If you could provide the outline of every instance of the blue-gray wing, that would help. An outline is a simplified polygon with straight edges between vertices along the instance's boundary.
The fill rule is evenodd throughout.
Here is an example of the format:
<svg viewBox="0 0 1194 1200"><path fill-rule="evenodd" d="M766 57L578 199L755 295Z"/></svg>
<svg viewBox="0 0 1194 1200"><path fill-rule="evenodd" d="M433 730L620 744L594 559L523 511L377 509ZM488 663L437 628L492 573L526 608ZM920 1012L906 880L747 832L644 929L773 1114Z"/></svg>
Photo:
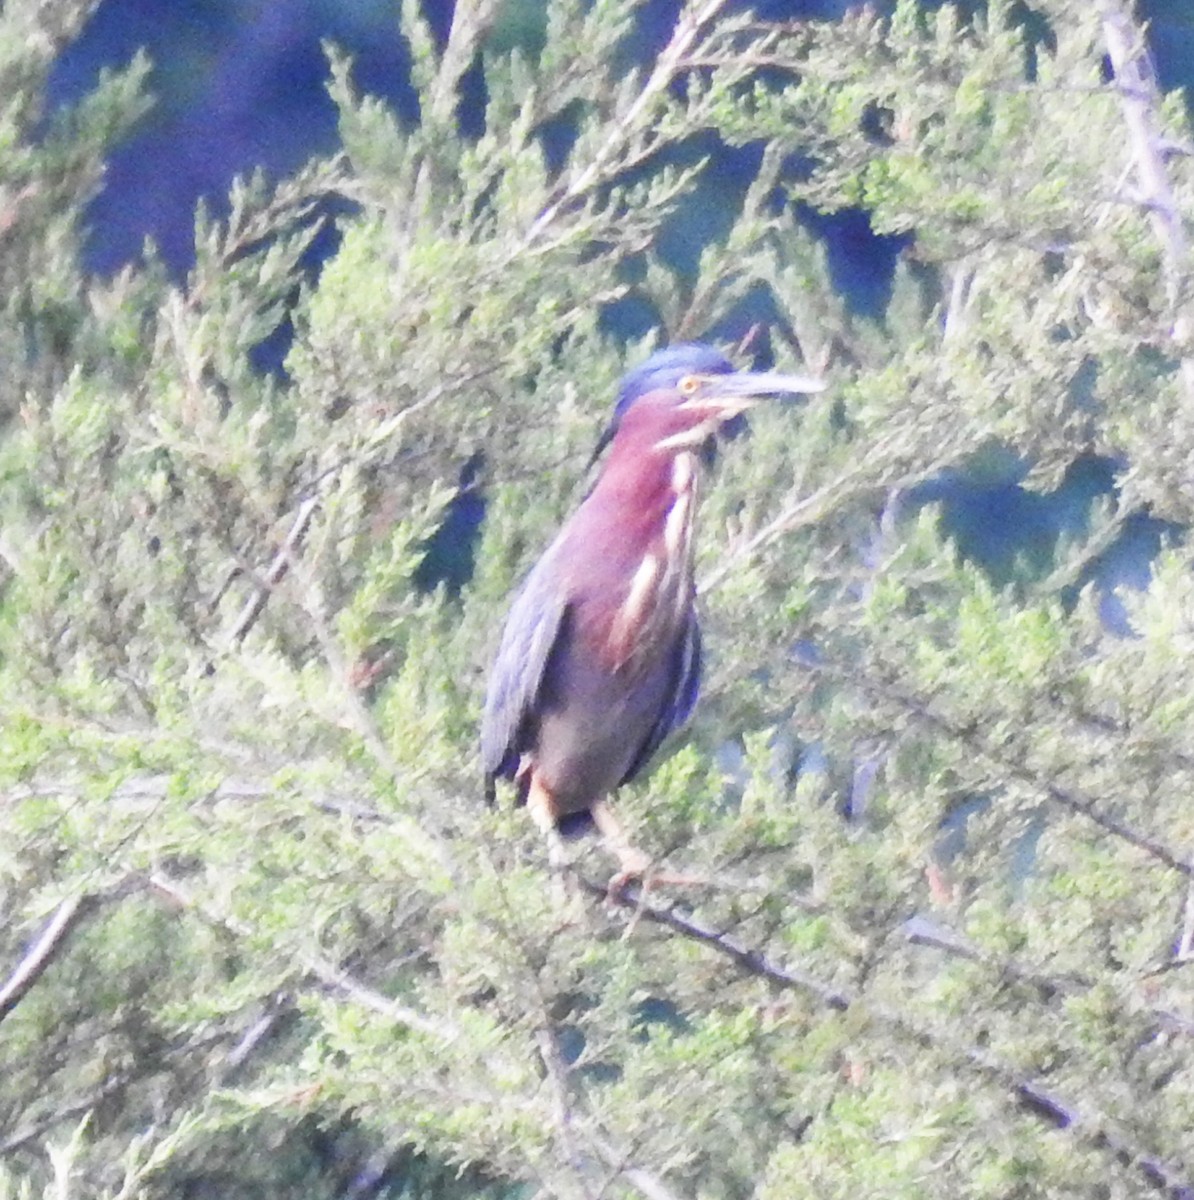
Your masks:
<svg viewBox="0 0 1194 1200"><path fill-rule="evenodd" d="M657 719L621 781L626 784L642 769L669 734L685 725L691 716L699 696L701 677L701 636L695 608L689 608L683 635L678 641L669 664L669 684L663 705Z"/></svg>
<svg viewBox="0 0 1194 1200"><path fill-rule="evenodd" d="M525 581L512 605L489 680L481 730L481 750L484 773L489 784L497 776L513 778L523 751L528 720L534 716L541 694L548 661L557 643L566 633L568 604L552 583L541 559Z"/></svg>

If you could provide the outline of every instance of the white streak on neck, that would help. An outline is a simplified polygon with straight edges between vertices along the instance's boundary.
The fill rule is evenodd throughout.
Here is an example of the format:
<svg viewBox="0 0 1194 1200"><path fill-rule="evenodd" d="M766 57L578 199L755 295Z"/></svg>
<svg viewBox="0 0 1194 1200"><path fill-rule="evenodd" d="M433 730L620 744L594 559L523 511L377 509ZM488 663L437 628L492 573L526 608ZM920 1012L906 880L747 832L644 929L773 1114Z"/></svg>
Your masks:
<svg viewBox="0 0 1194 1200"><path fill-rule="evenodd" d="M632 579L626 598L618 612L610 634L610 645L619 663L624 662L629 655L630 646L650 614L661 572L661 562L653 553L648 553L641 561Z"/></svg>
<svg viewBox="0 0 1194 1200"><path fill-rule="evenodd" d="M696 497L697 463L695 453L685 452L677 455L673 461L671 482L674 498L666 517L664 531L664 544L669 564L674 564L682 574L687 574L691 549L691 538Z"/></svg>

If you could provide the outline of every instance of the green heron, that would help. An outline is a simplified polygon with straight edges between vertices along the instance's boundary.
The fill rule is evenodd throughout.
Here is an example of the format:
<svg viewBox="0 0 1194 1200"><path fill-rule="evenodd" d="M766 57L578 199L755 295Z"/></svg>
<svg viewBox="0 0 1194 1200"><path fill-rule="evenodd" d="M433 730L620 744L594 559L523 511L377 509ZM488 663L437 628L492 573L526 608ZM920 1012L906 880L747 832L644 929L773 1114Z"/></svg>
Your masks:
<svg viewBox="0 0 1194 1200"><path fill-rule="evenodd" d="M734 372L728 360L712 347L692 343L658 352L623 381L613 420L603 442L610 450L594 486L525 579L512 604L489 680L481 734L482 758L490 799L498 776L515 781L518 796L547 837L553 868L561 863L560 823L587 813L621 864L610 891L645 873L651 860L630 844L609 805L607 795L639 774L664 739L689 719L700 691L701 646L693 573L693 525L701 467L711 459L712 439L763 395L817 392L825 385L818 379L770 373Z"/></svg>

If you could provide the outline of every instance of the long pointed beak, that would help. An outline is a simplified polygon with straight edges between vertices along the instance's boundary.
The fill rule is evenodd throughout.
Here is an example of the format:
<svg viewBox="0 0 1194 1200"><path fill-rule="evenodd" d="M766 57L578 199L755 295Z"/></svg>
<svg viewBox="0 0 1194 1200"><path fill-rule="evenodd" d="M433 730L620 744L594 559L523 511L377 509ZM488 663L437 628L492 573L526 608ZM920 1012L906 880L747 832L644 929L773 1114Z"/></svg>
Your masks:
<svg viewBox="0 0 1194 1200"><path fill-rule="evenodd" d="M759 398L775 395L804 394L819 393L827 387L826 381L813 377L771 372L737 372L730 374L702 377L711 398Z"/></svg>
<svg viewBox="0 0 1194 1200"><path fill-rule="evenodd" d="M707 408L717 414L721 422L730 421L737 415L755 406L767 397L811 394L823 391L827 385L825 381L811 376L802 376L771 372L738 372L731 374L704 376L700 377L703 387L695 393L690 403L697 407Z"/></svg>

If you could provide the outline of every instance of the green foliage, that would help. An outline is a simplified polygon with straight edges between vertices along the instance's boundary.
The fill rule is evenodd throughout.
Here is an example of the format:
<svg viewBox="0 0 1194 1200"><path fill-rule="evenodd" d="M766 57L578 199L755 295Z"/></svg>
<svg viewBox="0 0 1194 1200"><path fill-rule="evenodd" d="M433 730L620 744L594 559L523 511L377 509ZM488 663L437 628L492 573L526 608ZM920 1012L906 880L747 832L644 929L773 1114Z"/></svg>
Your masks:
<svg viewBox="0 0 1194 1200"><path fill-rule="evenodd" d="M906 0L884 21L864 7L839 23L770 28L695 2L647 70L628 70L632 5L551 0L543 31L511 49L494 3L463 0L442 52L412 2L402 8L423 120L409 129L355 86L351 61L328 49L344 152L285 181L238 183L226 218L196 217L196 265L175 284L152 255L107 281L80 272L81 215L112 145L144 109L142 59L42 130L39 97L55 46L79 27L86 5L42 4L0 10L0 813L0 1196L349 1195L364 1171L388 1171L388 1196L1140 1196L1165 1173L1194 1174L1190 886L1194 550L1174 539L1143 594L1123 597L1135 635L1118 638L1101 623L1088 569L1140 513L1190 523L1194 414L1182 270L1129 188L1125 97L1102 81L1102 10L1078 0L1034 4L1049 34L1028 46L1015 4L991 2L980 19ZM727 445L704 495L698 556L709 663L698 721L617 804L633 836L665 865L703 878L687 914L601 904L608 864L591 840L573 844L578 890L561 900L525 814L481 805L475 738L484 673L511 590L572 503L622 370L650 347L617 350L598 325L603 306L631 294L659 314L661 339L701 336L755 288L775 304L777 357L826 372L833 388L803 411L757 411L748 442ZM1018 455L1043 494L1092 452L1120 462L1118 492L1069 537L993 579L963 557L908 491L946 468L993 472ZM706 166L666 167L708 132L763 148L759 177L693 280L676 278L654 247ZM882 319L858 318L831 289L824 251L796 220L797 200L827 212L863 204L878 230L912 233ZM485 452L488 510L474 575L459 597L415 586L424 552L473 453ZM355 203L316 282L300 270L329 195ZM455 129L461 77L479 60L488 96L484 134L470 142ZM249 351L288 317L296 330L284 381L254 373ZM1151 104L1156 136L1181 145L1191 136L1177 105ZM1194 204L1188 158L1163 160L1180 217ZM564 122L577 132L561 166L545 159L544 130Z"/></svg>

